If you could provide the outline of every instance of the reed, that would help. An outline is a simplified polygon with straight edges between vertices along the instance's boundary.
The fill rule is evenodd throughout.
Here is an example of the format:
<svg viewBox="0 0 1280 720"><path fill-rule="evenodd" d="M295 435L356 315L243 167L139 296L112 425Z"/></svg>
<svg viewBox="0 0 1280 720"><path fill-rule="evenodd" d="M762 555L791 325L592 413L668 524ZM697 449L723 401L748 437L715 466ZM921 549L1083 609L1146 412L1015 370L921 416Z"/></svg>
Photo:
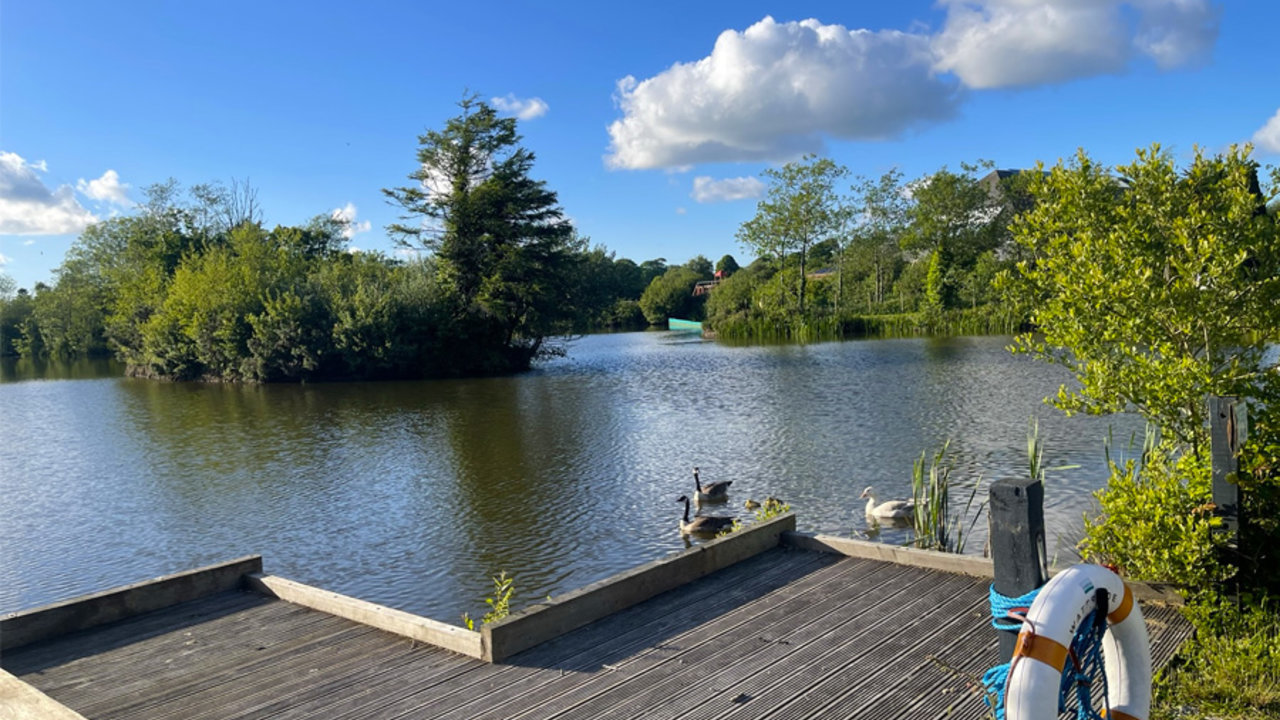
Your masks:
<svg viewBox="0 0 1280 720"><path fill-rule="evenodd" d="M980 503L975 512L973 505L980 482L975 483L961 511L953 511L950 497L952 464L947 456L949 440L938 451L926 468L927 453L923 452L913 466L912 493L915 509L913 517L914 539L911 544L919 548L959 554L963 552L966 538L980 517L986 502ZM966 528L964 523L972 511L973 515Z"/></svg>
<svg viewBox="0 0 1280 720"><path fill-rule="evenodd" d="M868 314L790 318L781 319L772 317L738 315L715 322L713 329L718 340L730 344L761 344L818 342L862 338L883 338L999 334L1014 334L1028 329L1025 319L1018 313L991 305L977 308L951 310L940 313L913 312L893 314Z"/></svg>

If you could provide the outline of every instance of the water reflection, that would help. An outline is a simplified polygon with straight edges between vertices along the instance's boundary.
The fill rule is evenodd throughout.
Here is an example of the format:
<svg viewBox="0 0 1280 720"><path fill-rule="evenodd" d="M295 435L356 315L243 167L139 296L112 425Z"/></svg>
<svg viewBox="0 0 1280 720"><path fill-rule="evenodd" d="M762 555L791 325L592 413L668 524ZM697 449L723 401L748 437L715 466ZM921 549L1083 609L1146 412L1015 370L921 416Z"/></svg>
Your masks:
<svg viewBox="0 0 1280 720"><path fill-rule="evenodd" d="M731 500L715 512L743 517L745 498L781 497L796 510L801 529L906 542L907 529L868 526L858 494L869 484L896 498L910 493L911 462L949 440L957 479L968 485L1025 473L1027 419L1039 418L1047 466L1079 465L1051 475L1046 497L1051 551L1073 545L1091 491L1105 476L1102 441L1113 421L1122 437L1138 426L1132 419L1066 418L1039 403L1065 378L1061 370L1008 355L1006 338L878 340L803 346L729 347L661 333L588 336L571 345L568 356L521 377L451 381L268 386L168 383L119 378L4 383L0 393L0 613L248 553L263 553L268 571L456 623L462 611L479 612L492 575L504 569L517 578L517 605L568 590L681 548L677 496L692 493L692 466L708 481L733 479ZM980 552L986 528L979 522L968 549Z"/></svg>

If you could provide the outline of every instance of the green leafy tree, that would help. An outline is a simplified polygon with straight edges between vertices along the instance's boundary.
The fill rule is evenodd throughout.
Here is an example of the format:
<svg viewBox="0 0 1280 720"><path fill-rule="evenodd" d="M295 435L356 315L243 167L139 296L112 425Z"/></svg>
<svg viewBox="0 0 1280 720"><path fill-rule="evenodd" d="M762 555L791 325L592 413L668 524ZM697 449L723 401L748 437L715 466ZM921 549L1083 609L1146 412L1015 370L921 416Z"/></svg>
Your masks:
<svg viewBox="0 0 1280 720"><path fill-rule="evenodd" d="M848 251L856 267L866 271L858 274L868 277L868 304L872 309L883 304L902 263L901 240L907 229L909 203L903 185L901 172L893 168L877 179L860 178L853 188L853 196L846 211L856 220Z"/></svg>
<svg viewBox="0 0 1280 720"><path fill-rule="evenodd" d="M726 278L731 276L740 269L739 265L731 254L726 254L715 264L715 271L721 273Z"/></svg>
<svg viewBox="0 0 1280 720"><path fill-rule="evenodd" d="M981 166L962 164L962 172L956 173L944 168L911 184L911 202L907 210L908 228L901 240L905 250L927 253L929 265L926 293L927 302L937 309L947 309L957 306L960 275L972 266L981 253L997 248L1002 234L998 199L973 174Z"/></svg>
<svg viewBox="0 0 1280 720"><path fill-rule="evenodd" d="M812 246L828 238L840 230L842 223L835 183L849 171L829 159L810 155L800 161L790 162L780 168L769 168L762 173L770 181L765 198L758 203L756 215L741 225L737 233L738 242L761 257L772 260L780 270L786 258L793 256L798 265L793 297L795 306L803 316L805 309L808 255Z"/></svg>
<svg viewBox="0 0 1280 720"><path fill-rule="evenodd" d="M705 295L697 298L693 294L694 285L704 278L694 270L684 266L669 268L664 275L654 279L642 295L639 301L640 308L648 322L653 325L663 324L670 317L689 319L697 319L701 317Z"/></svg>
<svg viewBox="0 0 1280 720"><path fill-rule="evenodd" d="M472 94L460 100L461 114L447 121L443 130L429 130L418 138L417 169L408 176L413 185L383 190L390 201L403 209L402 221L387 228L401 246L426 249L433 254L437 274L452 306L458 332L466 334L473 347L484 346L486 355L480 367L460 368L464 372L488 372L523 368L541 351L545 338L571 319L572 309L567 297L572 291L571 256L574 233L558 206L556 194L529 176L535 155L521 146L515 119L499 117L495 109Z"/></svg>
<svg viewBox="0 0 1280 720"><path fill-rule="evenodd" d="M1205 436L1206 395L1236 395L1275 402L1277 375L1264 364L1264 355L1280 322L1280 234L1265 209L1272 196L1262 194L1247 146L1209 157L1198 149L1190 166L1180 172L1171 156L1157 145L1138 152L1136 162L1118 168L1116 176L1082 151L1069 163L1059 162L1046 177L1033 177L1029 186L1037 204L1014 224L1014 237L1028 257L999 281L1006 298L1026 309L1039 332L1018 338L1018 349L1070 369L1080 386L1060 388L1055 403L1066 411L1108 412L1134 408L1182 443L1198 447Z"/></svg>
<svg viewBox="0 0 1280 720"><path fill-rule="evenodd" d="M649 286L655 278L661 277L668 270L665 258L657 258L644 261L639 265L642 275L642 283L641 292Z"/></svg>
<svg viewBox="0 0 1280 720"><path fill-rule="evenodd" d="M686 262L685 267L695 272L701 279L711 279L713 275L713 266L709 259L702 255L698 255Z"/></svg>

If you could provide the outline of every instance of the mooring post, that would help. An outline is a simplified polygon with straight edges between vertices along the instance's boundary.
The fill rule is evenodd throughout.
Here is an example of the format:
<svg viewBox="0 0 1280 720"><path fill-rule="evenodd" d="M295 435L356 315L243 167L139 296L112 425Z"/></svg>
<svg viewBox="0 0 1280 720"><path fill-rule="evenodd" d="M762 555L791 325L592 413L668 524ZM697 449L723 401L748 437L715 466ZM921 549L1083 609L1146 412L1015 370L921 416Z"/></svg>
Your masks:
<svg viewBox="0 0 1280 720"><path fill-rule="evenodd" d="M1046 583L1046 552L1043 507L1043 486L1037 479L1000 479L992 483L989 492L990 543L994 569L994 588L998 593L1010 597L1022 596ZM1005 631L999 631L999 651L1000 663L1011 660L1017 639L1018 627Z"/></svg>
<svg viewBox="0 0 1280 720"><path fill-rule="evenodd" d="M1239 552L1239 532L1241 520L1239 487L1237 483L1238 455L1240 448L1247 436L1247 419L1246 406L1235 397L1223 396L1210 396L1208 400L1210 427L1210 446L1212 473L1212 499L1215 516L1221 519L1221 524L1212 531L1225 536L1229 553Z"/></svg>

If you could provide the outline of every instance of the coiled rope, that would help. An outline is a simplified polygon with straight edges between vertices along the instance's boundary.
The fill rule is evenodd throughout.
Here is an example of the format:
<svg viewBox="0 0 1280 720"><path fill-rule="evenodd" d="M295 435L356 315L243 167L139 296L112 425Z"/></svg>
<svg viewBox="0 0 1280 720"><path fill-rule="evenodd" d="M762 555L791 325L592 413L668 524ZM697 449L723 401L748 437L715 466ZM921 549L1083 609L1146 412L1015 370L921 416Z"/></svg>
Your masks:
<svg viewBox="0 0 1280 720"><path fill-rule="evenodd" d="M1094 683L1100 680L1104 707L1107 689L1102 652L1102 639L1106 631L1106 592L1101 590L1096 609L1085 616L1078 627L1069 648L1069 661L1063 668L1059 697L1058 713L1067 711L1068 698L1075 696L1077 720L1103 720L1104 714L1095 712L1092 706L1091 691ZM1026 616L1040 589L1015 597L1009 597L998 593L991 585L989 595L993 627L999 630L1019 630L1024 623L1029 625ZM997 720L1005 720L1005 692L1012 663L1007 663L990 668L981 678L987 692L985 700L993 709ZM1035 634L1035 626L1030 626L1028 632Z"/></svg>

